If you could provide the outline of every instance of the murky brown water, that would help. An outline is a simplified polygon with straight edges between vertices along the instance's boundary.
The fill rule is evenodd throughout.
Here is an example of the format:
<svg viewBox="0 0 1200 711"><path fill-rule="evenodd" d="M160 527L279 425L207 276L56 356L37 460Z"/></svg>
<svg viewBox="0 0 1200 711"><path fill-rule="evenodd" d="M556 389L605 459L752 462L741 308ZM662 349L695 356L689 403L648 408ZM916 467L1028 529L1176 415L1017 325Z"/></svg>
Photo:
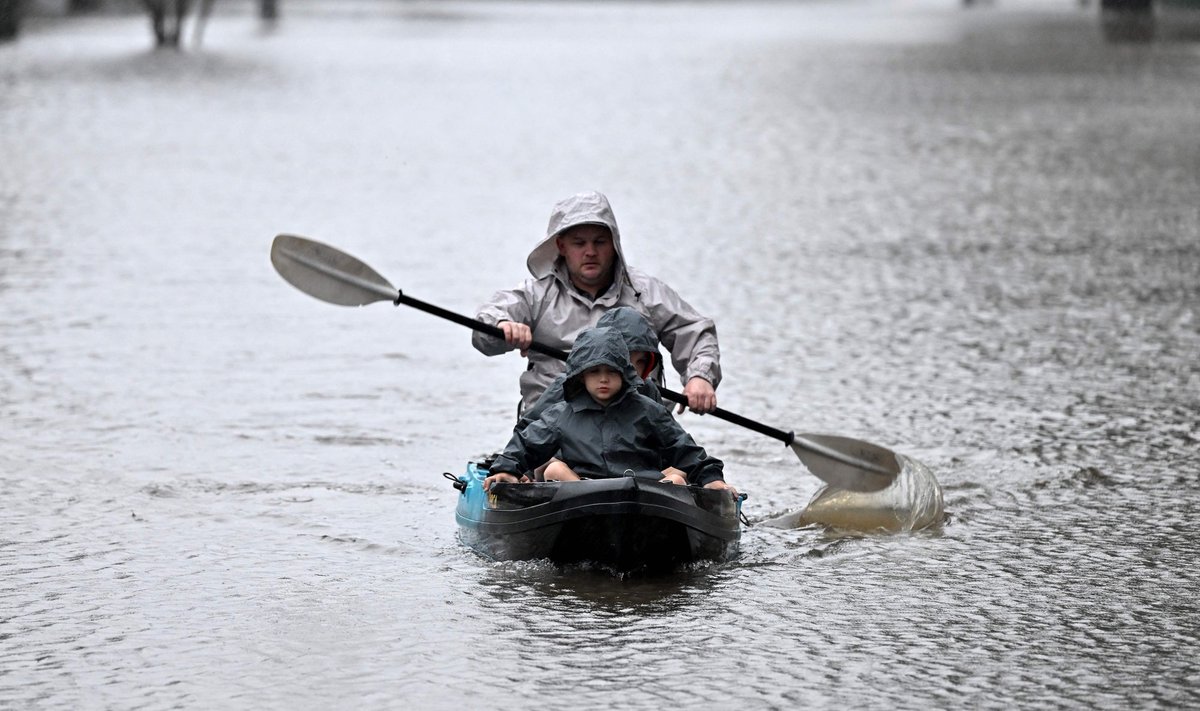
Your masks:
<svg viewBox="0 0 1200 711"><path fill-rule="evenodd" d="M1200 376L1200 46L1176 35L1156 43L1106 43L1095 11L1065 2L972 8L928 2L903 4L359 4L335 13L287 2L277 31L262 34L247 15L216 18L199 53L153 54L140 17L31 24L20 41L0 48L0 702L15 708L319 708L602 707L1183 707L1200 705L1200 615L1195 604ZM358 254L411 295L463 312L522 277L524 257L557 197L594 187L612 197L632 262L667 279L720 324L726 370L722 406L775 425L866 438L925 461L945 486L948 521L939 530L900 536L835 536L816 529L747 528L740 562L648 582L478 560L456 542L452 490L439 475L503 444L516 398L517 358L483 359L463 329L411 310L334 308L304 297L273 274L266 253L276 232L308 234ZM685 416L684 424L729 467L755 521L802 508L819 486L777 443L718 421Z"/></svg>

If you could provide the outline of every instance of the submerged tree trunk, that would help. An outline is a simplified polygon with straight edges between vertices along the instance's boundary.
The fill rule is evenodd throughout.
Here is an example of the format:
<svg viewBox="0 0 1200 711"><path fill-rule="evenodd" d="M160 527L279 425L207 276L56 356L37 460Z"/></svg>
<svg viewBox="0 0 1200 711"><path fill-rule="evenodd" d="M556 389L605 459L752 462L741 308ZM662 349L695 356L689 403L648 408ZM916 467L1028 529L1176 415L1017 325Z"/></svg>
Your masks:
<svg viewBox="0 0 1200 711"><path fill-rule="evenodd" d="M198 48L202 43L204 30L211 13L215 0L200 0L200 4L197 12L197 16L193 26L193 45Z"/></svg>
<svg viewBox="0 0 1200 711"><path fill-rule="evenodd" d="M22 0L0 0L0 41L15 39L19 31L22 8Z"/></svg>
<svg viewBox="0 0 1200 711"><path fill-rule="evenodd" d="M184 24L189 6L189 0L143 0L144 5L149 13L156 46L165 47L179 48Z"/></svg>
<svg viewBox="0 0 1200 711"><path fill-rule="evenodd" d="M101 0L69 0L67 6L68 13L77 14L92 12L99 9L101 5Z"/></svg>

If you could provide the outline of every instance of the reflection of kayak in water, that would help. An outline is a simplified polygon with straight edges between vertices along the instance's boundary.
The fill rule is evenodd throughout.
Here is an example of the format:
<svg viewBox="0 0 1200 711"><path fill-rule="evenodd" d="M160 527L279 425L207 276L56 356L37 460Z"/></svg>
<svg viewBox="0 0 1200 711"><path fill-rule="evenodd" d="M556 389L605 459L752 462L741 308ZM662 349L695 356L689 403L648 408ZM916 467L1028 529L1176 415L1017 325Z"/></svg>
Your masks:
<svg viewBox="0 0 1200 711"><path fill-rule="evenodd" d="M496 483L488 493L481 486L489 471L480 464L471 462L464 476L451 477L460 493L455 513L462 542L475 551L493 560L521 560L548 559L556 563L595 562L621 572L669 570L683 564L701 561L723 562L737 556L741 532L739 516L741 502L724 491L677 485L632 477L564 482L543 482L519 484Z"/></svg>
<svg viewBox="0 0 1200 711"><path fill-rule="evenodd" d="M897 455L901 466L901 471L889 487L876 492L853 492L827 487L820 489L810 501L804 510L769 520L764 525L782 528L792 528L815 524L823 525L838 529L865 532L879 530L897 532L918 530L940 523L945 515L942 489L930 470L924 464L903 455Z"/></svg>

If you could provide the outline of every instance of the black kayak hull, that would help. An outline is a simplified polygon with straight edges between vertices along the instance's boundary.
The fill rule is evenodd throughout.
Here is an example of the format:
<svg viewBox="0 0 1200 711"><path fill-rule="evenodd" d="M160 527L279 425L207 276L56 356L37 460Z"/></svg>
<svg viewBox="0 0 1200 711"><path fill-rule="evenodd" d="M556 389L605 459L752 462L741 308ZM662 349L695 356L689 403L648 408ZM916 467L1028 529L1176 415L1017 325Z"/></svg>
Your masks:
<svg viewBox="0 0 1200 711"><path fill-rule="evenodd" d="M620 572L663 571L702 561L725 562L737 556L740 542L740 501L724 491L666 484L632 477L564 482L493 485L491 492L483 492L482 481L488 471L473 462L455 485L462 490L456 510L460 539L473 550L493 560L524 560L547 559L559 564L596 563Z"/></svg>

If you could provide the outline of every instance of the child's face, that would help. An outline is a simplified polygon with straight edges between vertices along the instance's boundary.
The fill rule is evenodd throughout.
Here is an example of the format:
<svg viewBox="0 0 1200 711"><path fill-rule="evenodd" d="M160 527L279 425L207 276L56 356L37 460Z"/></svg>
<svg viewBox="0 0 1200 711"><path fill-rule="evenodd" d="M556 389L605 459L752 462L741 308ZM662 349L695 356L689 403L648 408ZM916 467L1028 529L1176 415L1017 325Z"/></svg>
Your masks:
<svg viewBox="0 0 1200 711"><path fill-rule="evenodd" d="M631 362L636 372L643 378L647 378L654 365L651 353L646 351L631 351L630 356Z"/></svg>
<svg viewBox="0 0 1200 711"><path fill-rule="evenodd" d="M598 365L586 370L583 375L583 381L588 394L601 405L606 405L618 395L623 385L621 374L607 365Z"/></svg>

